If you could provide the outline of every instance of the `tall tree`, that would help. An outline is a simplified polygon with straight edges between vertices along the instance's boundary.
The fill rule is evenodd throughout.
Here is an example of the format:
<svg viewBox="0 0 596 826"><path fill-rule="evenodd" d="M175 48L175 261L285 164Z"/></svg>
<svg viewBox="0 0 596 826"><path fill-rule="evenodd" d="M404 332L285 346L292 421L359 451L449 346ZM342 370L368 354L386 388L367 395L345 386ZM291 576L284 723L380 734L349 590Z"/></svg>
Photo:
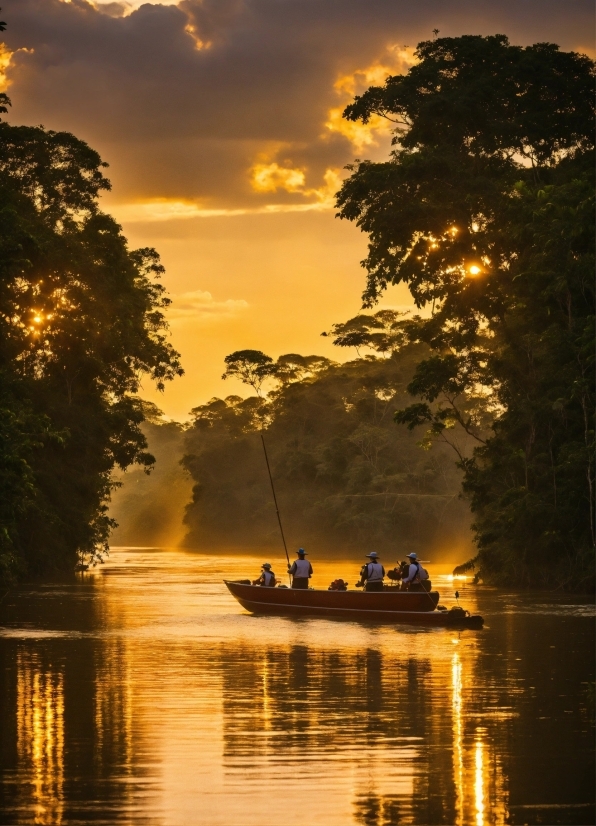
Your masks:
<svg viewBox="0 0 596 826"><path fill-rule="evenodd" d="M72 134L1 124L0 129L0 405L2 409L0 432L0 575L4 580L72 567L78 554L92 558L106 546L111 524L107 514L112 469L136 462L148 468L153 463L139 425L143 420L143 408L136 395L142 375L152 378L159 389L181 372L178 355L167 341L164 310L170 302L157 280L164 270L153 249L130 250L118 224L98 208L98 194L109 187L99 155Z"/></svg>
<svg viewBox="0 0 596 826"><path fill-rule="evenodd" d="M428 438L440 437L448 427L462 426L478 441L473 456L458 457L474 515L479 566L485 578L495 582L583 587L593 583L594 547L594 298L593 279L594 257L594 64L584 55L561 52L555 44L541 43L525 48L510 45L506 36L442 38L418 44L418 63L405 75L388 77L383 87L372 87L345 109L345 118L367 122L374 113L391 119L396 125L391 157L386 163L356 162L338 195L339 216L356 222L370 236L364 306L372 306L388 284L407 283L418 307L431 306L432 318L411 323L410 337L428 343L436 352L420 363L408 390L422 400L397 413L397 421L412 427L429 424ZM486 434L487 416L493 424Z"/></svg>

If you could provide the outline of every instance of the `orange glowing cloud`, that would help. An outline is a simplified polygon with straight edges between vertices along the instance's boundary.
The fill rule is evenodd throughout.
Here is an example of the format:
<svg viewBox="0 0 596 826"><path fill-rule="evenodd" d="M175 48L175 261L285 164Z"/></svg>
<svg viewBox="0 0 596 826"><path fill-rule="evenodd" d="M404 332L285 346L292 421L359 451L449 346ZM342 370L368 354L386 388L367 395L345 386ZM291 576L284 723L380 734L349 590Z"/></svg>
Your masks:
<svg viewBox="0 0 596 826"><path fill-rule="evenodd" d="M351 102L355 95L359 94L372 85L383 85L388 76L406 73L410 67L416 63L413 48L392 46L388 48L383 59L375 62L366 68L358 69L353 72L339 76L334 84L334 88L342 103L329 110L325 126L329 133L340 134L349 140L354 150L359 152L364 146L378 145L378 139L389 135L394 125L385 118L374 114L367 124L343 120L343 112L346 105Z"/></svg>
<svg viewBox="0 0 596 826"><path fill-rule="evenodd" d="M277 162L267 163L256 162L250 170L250 183L255 192L272 192L283 190L289 193L299 193L305 197L315 199L311 204L301 205L269 205L264 211L291 211L297 207L316 209L331 209L334 205L335 194L341 185L342 180L337 169L331 168L326 169L323 176L323 184L319 187L306 187L306 170L302 168L296 168L288 166L282 167ZM287 210L280 209L287 206Z"/></svg>
<svg viewBox="0 0 596 826"><path fill-rule="evenodd" d="M196 290L172 296L173 302L168 311L168 317L171 323L190 320L194 322L216 322L220 320L234 317L248 309L249 305L247 301L240 299L229 299L221 301L215 300L210 291Z"/></svg>
<svg viewBox="0 0 596 826"><path fill-rule="evenodd" d="M305 186L305 171L302 169L296 169L289 167L282 167L276 162L267 164L265 163L257 163L251 168L250 175L251 184L253 189L258 192L274 192L280 189L289 192L296 192L303 191Z"/></svg>

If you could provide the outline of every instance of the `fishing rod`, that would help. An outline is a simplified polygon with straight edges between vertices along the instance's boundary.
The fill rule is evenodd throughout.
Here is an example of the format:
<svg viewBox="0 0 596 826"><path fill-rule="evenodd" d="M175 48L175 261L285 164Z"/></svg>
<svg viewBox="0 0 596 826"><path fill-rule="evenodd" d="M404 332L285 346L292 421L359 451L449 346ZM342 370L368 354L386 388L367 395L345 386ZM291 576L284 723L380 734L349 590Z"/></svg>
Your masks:
<svg viewBox="0 0 596 826"><path fill-rule="evenodd" d="M281 519L279 510L273 481L264 438L262 433L260 434L265 456L274 502L281 535L283 543L288 566L288 569L290 566L290 561L286 542Z"/></svg>

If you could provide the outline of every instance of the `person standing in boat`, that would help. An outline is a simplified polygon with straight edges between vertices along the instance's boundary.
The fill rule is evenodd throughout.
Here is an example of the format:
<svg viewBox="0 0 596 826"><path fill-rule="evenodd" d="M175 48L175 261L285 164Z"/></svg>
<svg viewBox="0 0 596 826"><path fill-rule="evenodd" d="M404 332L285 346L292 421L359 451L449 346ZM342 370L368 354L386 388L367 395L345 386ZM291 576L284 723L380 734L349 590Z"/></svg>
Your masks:
<svg viewBox="0 0 596 826"><path fill-rule="evenodd" d="M415 591L431 590L423 586L423 581L427 581L430 584L426 570L422 568L417 559L417 553L411 553L405 558L410 561L409 568L406 575L402 579L402 588Z"/></svg>
<svg viewBox="0 0 596 826"><path fill-rule="evenodd" d="M262 572L259 578L251 584L256 585L267 587L275 587L277 583L276 578L274 573L271 569L271 564L267 562L262 565Z"/></svg>
<svg viewBox="0 0 596 826"><path fill-rule="evenodd" d="M383 581L385 574L385 570L379 559L378 554L374 551L366 555L371 561L364 565L361 571L361 581L365 586L366 591L383 591Z"/></svg>
<svg viewBox="0 0 596 826"><path fill-rule="evenodd" d="M292 589L308 589L309 585L309 579L313 573L313 569L311 563L305 559L306 552L303 548L299 548L297 552L298 557L288 569L288 573L292 576Z"/></svg>

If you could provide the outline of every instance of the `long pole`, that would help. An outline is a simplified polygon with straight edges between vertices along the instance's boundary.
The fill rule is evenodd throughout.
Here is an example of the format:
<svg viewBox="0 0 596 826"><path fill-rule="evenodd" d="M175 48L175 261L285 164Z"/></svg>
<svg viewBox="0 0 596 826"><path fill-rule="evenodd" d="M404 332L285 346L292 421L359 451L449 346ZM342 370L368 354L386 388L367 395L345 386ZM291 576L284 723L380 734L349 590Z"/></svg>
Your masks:
<svg viewBox="0 0 596 826"><path fill-rule="evenodd" d="M279 510L272 476L264 438L261 432L261 437L268 471L276 512L287 561L288 567L290 567L290 563L288 551L284 533Z"/></svg>

